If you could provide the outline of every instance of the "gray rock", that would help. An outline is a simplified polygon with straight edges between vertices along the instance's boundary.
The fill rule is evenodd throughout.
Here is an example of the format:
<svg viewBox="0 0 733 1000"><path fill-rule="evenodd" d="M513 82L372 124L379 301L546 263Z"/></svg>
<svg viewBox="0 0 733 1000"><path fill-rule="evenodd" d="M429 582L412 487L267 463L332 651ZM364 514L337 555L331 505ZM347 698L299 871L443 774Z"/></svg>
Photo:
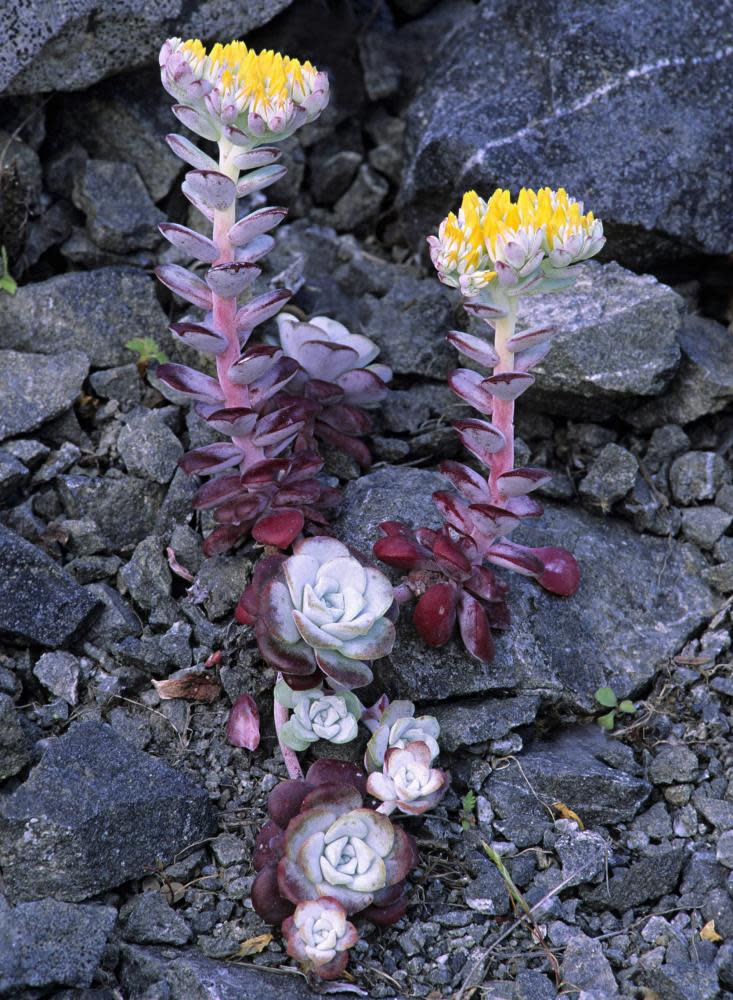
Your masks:
<svg viewBox="0 0 733 1000"><path fill-rule="evenodd" d="M124 929L125 940L141 944L156 944L185 945L191 939L192 931L186 920L168 904L159 891L155 890L145 892L136 897L128 914Z"/></svg>
<svg viewBox="0 0 733 1000"><path fill-rule="evenodd" d="M440 744L443 749L452 752L461 746L466 746L504 737L514 728L533 722L537 713L539 698L533 695L521 695L516 697L463 700L424 706L420 712L437 717L441 727Z"/></svg>
<svg viewBox="0 0 733 1000"><path fill-rule="evenodd" d="M662 392L678 366L680 353L677 337L681 302L676 293L650 276L638 276L614 263L590 262L579 267L576 284L561 294L530 297L521 302L520 323L527 328L554 325L560 332L545 359L532 370L536 381L524 398L528 404L540 409L577 418L594 420L627 411L630 403Z"/></svg>
<svg viewBox="0 0 733 1000"><path fill-rule="evenodd" d="M728 869L733 869L733 830L727 830L721 834L717 843L716 856L718 861Z"/></svg>
<svg viewBox="0 0 733 1000"><path fill-rule="evenodd" d="M0 865L3 869L7 891L12 900L29 900L51 893L57 898L76 902L147 873L159 860L167 860L191 844L210 836L215 821L207 793L186 775L137 750L114 734L109 726L90 721L75 725L63 736L51 742L42 759L18 790L0 799Z"/></svg>
<svg viewBox="0 0 733 1000"><path fill-rule="evenodd" d="M332 205L346 192L353 180L362 159L361 155L357 152L349 150L341 150L327 157L314 165L310 188L315 202L324 205Z"/></svg>
<svg viewBox="0 0 733 1000"><path fill-rule="evenodd" d="M224 867L243 862L247 859L247 849L245 844L241 838L232 834L222 833L211 843L211 848L218 864Z"/></svg>
<svg viewBox="0 0 733 1000"><path fill-rule="evenodd" d="M368 223L372 223L378 215L382 204L389 191L389 184L367 164L363 164L359 167L355 180L348 189L338 200L334 206L334 224L337 231L352 231Z"/></svg>
<svg viewBox="0 0 733 1000"><path fill-rule="evenodd" d="M398 374L414 374L443 379L457 365L456 353L445 341L444 337L450 328L453 309L451 302L437 281L401 276L380 299L368 294L362 303L365 318L363 332L380 346L380 360L389 365Z"/></svg>
<svg viewBox="0 0 733 1000"><path fill-rule="evenodd" d="M704 817L706 821L719 830L724 831L733 829L733 803L723 799L707 798L702 797L695 798L695 804L700 814Z"/></svg>
<svg viewBox="0 0 733 1000"><path fill-rule="evenodd" d="M19 439L5 442L3 446L3 451L10 454L19 461L23 463L28 469L32 470L39 466L48 455L50 450L47 445L38 440L26 438Z"/></svg>
<svg viewBox="0 0 733 1000"><path fill-rule="evenodd" d="M723 458L713 451L690 451L675 458L670 467L669 476L670 486L674 499L684 506L695 502L713 499L718 488L725 482L730 480L730 473Z"/></svg>
<svg viewBox="0 0 733 1000"><path fill-rule="evenodd" d="M733 99L729 50L719 45L720 34L731 30L731 12L673 0L662 9L654 0L634 4L634 18L622 17L591 0L561 0L523 21L509 0L498 1L468 10L444 43L407 114L409 166L401 193L401 205L414 236L428 234L470 186L489 196L497 185L517 190L521 185L565 187L604 220L615 253L639 262L661 252L679 254L690 248L725 254L733 248L730 226L731 201L722 149L731 136L729 123L721 144L719 102ZM721 158L711 161L706 151L718 142ZM588 59L587 38L594 38L593 57Z"/></svg>
<svg viewBox="0 0 733 1000"><path fill-rule="evenodd" d="M610 998L618 996L618 988L609 963L603 952L601 942L580 933L576 933L567 941L562 964L563 981L577 989L597 991L602 996Z"/></svg>
<svg viewBox="0 0 733 1000"><path fill-rule="evenodd" d="M205 958L194 948L183 952L173 952L169 949L123 945L121 949L121 975L123 987L129 995L140 996L150 987L162 981L168 986L170 1000L240 1000L246 997L256 997L260 1000L293 1000L293 984L288 976L266 975L254 968ZM303 983L298 983L297 995L304 1000L319 1000L320 995L313 992Z"/></svg>
<svg viewBox="0 0 733 1000"><path fill-rule="evenodd" d="M636 477L633 488L620 505L620 509L631 518L635 530L664 537L676 535L681 525L681 510L671 505L664 494L657 489L653 490L640 471Z"/></svg>
<svg viewBox="0 0 733 1000"><path fill-rule="evenodd" d="M290 0L263 0L235 8L221 0L205 3L200 0L185 4L182 0L169 0L152 8L143 0L73 0L39 20L35 10L22 2L14 2L7 12L12 31L4 46L0 63L0 93L27 94L53 90L80 90L104 77L156 61L161 39L171 36L211 38L224 37L244 37L255 28L263 25L288 6Z"/></svg>
<svg viewBox="0 0 733 1000"><path fill-rule="evenodd" d="M162 542L154 535L140 542L136 547L130 560L120 571L120 575L132 597L140 607L150 610L162 601L167 601L170 597L172 578Z"/></svg>
<svg viewBox="0 0 733 1000"><path fill-rule="evenodd" d="M733 562L729 561L709 568L703 571L703 579L712 587L721 594L730 594L733 590Z"/></svg>
<svg viewBox="0 0 733 1000"><path fill-rule="evenodd" d="M713 888L706 895L701 910L702 919L704 924L712 920L714 922L716 931L727 941L733 934L733 901L727 891L722 888Z"/></svg>
<svg viewBox="0 0 733 1000"><path fill-rule="evenodd" d="M94 521L88 518L79 520L69 519L63 519L58 522L59 528L66 537L65 546L70 553L82 556L93 555L98 553L104 549L104 540L100 534Z"/></svg>
<svg viewBox="0 0 733 1000"><path fill-rule="evenodd" d="M6 693L0 693L0 782L20 772L31 760L28 742L13 701ZM2 918L2 911L0 907L0 921ZM0 970L3 962L0 958Z"/></svg>
<svg viewBox="0 0 733 1000"><path fill-rule="evenodd" d="M644 430L669 421L685 425L706 415L716 413L723 409L733 397L733 345L729 331L718 322L698 316L684 316L678 338L682 352L682 360L678 371L664 394L624 417L635 429Z"/></svg>
<svg viewBox="0 0 733 1000"><path fill-rule="evenodd" d="M203 561L196 576L194 585L198 593L205 595L204 602L208 617L213 620L231 615L241 595L242 591L250 579L253 567L252 560L241 554L213 556Z"/></svg>
<svg viewBox="0 0 733 1000"><path fill-rule="evenodd" d="M74 272L21 286L14 296L0 295L0 339L6 347L52 355L58 360L69 357L70 352L83 351L93 367L107 367L131 362L135 355L123 345L133 337L149 337L165 348L170 346L166 332L167 319L156 298L155 285L150 276L134 267L102 267L90 272ZM0 363L0 372L6 366Z"/></svg>
<svg viewBox="0 0 733 1000"><path fill-rule="evenodd" d="M130 415L118 438L117 447L120 455L129 473L162 484L170 483L183 453L183 447L174 433L154 411Z"/></svg>
<svg viewBox="0 0 733 1000"><path fill-rule="evenodd" d="M692 508L682 511L681 520L682 532L686 539L704 549L712 549L715 544L728 529L733 522L733 514L728 513L713 505L707 505L697 508Z"/></svg>
<svg viewBox="0 0 733 1000"><path fill-rule="evenodd" d="M619 697L626 697L652 677L654 673L715 610L719 600L700 579L704 558L694 547L636 534L624 524L568 508L550 507L536 525L523 527L516 537L527 544L562 545L572 550L579 562L584 576L576 596L564 600L544 593L529 579L508 573L509 605L513 621L510 631L496 639L497 653L489 666L470 659L456 639L436 651L425 646L412 628L410 607L402 609L395 648L386 662L376 664L378 678L390 693L416 700L437 700L516 688L523 694L540 694L545 702L593 710L593 694L599 686L610 685ZM435 527L440 523L430 497L434 489L445 489L445 481L435 473L414 469L385 467L347 485L342 512L334 527L338 535L368 554L379 535L377 525L384 520L401 519L415 526Z"/></svg>
<svg viewBox="0 0 733 1000"><path fill-rule="evenodd" d="M65 986L84 989L89 987L102 959L105 947L117 917L117 911L112 906L76 905L51 899L42 899L34 902L25 902L13 908L0 906L0 996L25 996L25 990L33 990L32 996L39 996L36 990Z"/></svg>
<svg viewBox="0 0 733 1000"><path fill-rule="evenodd" d="M122 475L115 477L108 475L94 478L78 475L64 475L57 480L58 491L67 516L73 519L92 519L112 550L123 550L135 545L154 530L156 516L162 500L163 487L148 480Z"/></svg>
<svg viewBox="0 0 733 1000"><path fill-rule="evenodd" d="M724 942L721 946L715 963L719 980L723 985L729 989L733 989L733 943Z"/></svg>
<svg viewBox="0 0 733 1000"><path fill-rule="evenodd" d="M191 651L190 646L191 626L183 622L176 622L162 635L144 636L141 640L131 636L123 639L112 647L112 651L118 660L136 667L146 673L156 677L166 677L173 670L185 669L191 665Z"/></svg>
<svg viewBox="0 0 733 1000"><path fill-rule="evenodd" d="M616 869L609 880L584 894L585 901L592 909L623 912L658 898L676 889L687 854L685 848L660 845L647 848L647 853L625 869Z"/></svg>
<svg viewBox="0 0 733 1000"><path fill-rule="evenodd" d="M608 514L613 504L622 499L634 487L638 472L638 464L634 455L626 449L614 443L609 443L602 450L590 467L579 487L579 492L590 508Z"/></svg>
<svg viewBox="0 0 733 1000"><path fill-rule="evenodd" d="M10 530L0 525L0 633L53 649L66 645L87 621L98 606L97 600L76 583L70 575L37 547L27 542Z"/></svg>
<svg viewBox="0 0 733 1000"><path fill-rule="evenodd" d="M142 179L153 201L158 202L167 195L184 166L162 139L171 129L169 95L162 89L157 70L145 70L134 74L103 82L87 91L65 98L60 108L60 125L66 136L76 136L93 157L131 164Z"/></svg>
<svg viewBox="0 0 733 1000"><path fill-rule="evenodd" d="M555 844L555 851L560 859L562 868L562 880L568 885L578 885L595 880L607 867L609 855L609 845L599 833L587 830L579 830L559 836Z"/></svg>
<svg viewBox="0 0 733 1000"><path fill-rule="evenodd" d="M4 450L0 450L0 501L4 501L12 497L29 477L30 474L28 468L11 454Z"/></svg>
<svg viewBox="0 0 733 1000"><path fill-rule="evenodd" d="M647 971L643 976L643 982L666 1000L716 1000L720 995L717 976L713 968L701 962L676 961L662 965L660 968Z"/></svg>
<svg viewBox="0 0 733 1000"><path fill-rule="evenodd" d="M85 213L87 232L95 244L103 249L122 254L141 248L152 249L161 239L156 226L165 220L165 215L155 207L135 167L126 162L90 159L74 187L73 198L75 206Z"/></svg>
<svg viewBox="0 0 733 1000"><path fill-rule="evenodd" d="M138 617L116 590L104 583L94 583L85 588L86 592L100 603L102 610L86 634L89 641L105 649L112 643L120 641L126 637L139 635L142 630L142 625Z"/></svg>
<svg viewBox="0 0 733 1000"><path fill-rule="evenodd" d="M557 991L548 977L542 973L530 970L524 970L517 973L512 1000L554 1000L557 996Z"/></svg>
<svg viewBox="0 0 733 1000"><path fill-rule="evenodd" d="M669 423L656 428L651 435L644 459L645 465L650 473L657 473L661 467L681 453L690 450L690 438L679 425L674 423Z"/></svg>
<svg viewBox="0 0 733 1000"><path fill-rule="evenodd" d="M40 354L23 353L13 350L0 350L0 397L4 401L0 414L0 440L31 431L68 410L80 394L83 382L89 370L89 359L78 350L59 351L53 358ZM2 308L4 300L15 301L21 290L13 297L3 295L0 300L0 336L4 340Z"/></svg>
<svg viewBox="0 0 733 1000"><path fill-rule="evenodd" d="M89 378L90 385L95 394L104 399L115 399L125 408L133 407L141 402L144 385L136 364L132 363L92 373Z"/></svg>
<svg viewBox="0 0 733 1000"><path fill-rule="evenodd" d="M586 826L627 821L634 817L650 793L650 786L634 772L633 755L620 761L626 769L611 766L602 760L608 747L607 741L598 730L587 727L564 732L551 741L537 741L529 745L516 759L492 774L483 787L484 792L500 820L497 826L506 837L521 847L536 843L550 821L546 806L558 801L569 804Z"/></svg>
<svg viewBox="0 0 733 1000"><path fill-rule="evenodd" d="M77 657L67 652L56 651L46 653L41 656L33 669L33 673L45 688L71 705L77 704L78 696L78 685L80 673L80 664Z"/></svg>
<svg viewBox="0 0 733 1000"><path fill-rule="evenodd" d="M696 755L686 747L682 745L664 747L655 757L649 767L649 778L655 784L661 785L691 782L697 777L698 769L698 760Z"/></svg>

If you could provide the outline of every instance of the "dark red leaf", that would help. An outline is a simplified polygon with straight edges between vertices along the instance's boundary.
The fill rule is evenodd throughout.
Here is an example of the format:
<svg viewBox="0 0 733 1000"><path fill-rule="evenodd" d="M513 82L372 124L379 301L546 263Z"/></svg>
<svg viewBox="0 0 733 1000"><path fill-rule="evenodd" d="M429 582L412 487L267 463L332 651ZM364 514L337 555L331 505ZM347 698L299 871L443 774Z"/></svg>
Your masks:
<svg viewBox="0 0 733 1000"><path fill-rule="evenodd" d="M440 568L450 576L459 579L465 579L472 572L472 565L458 546L445 536L439 535L436 539L432 548L433 555Z"/></svg>
<svg viewBox="0 0 733 1000"><path fill-rule="evenodd" d="M369 469L372 461L371 454L367 446L360 440L342 433L318 420L316 426L317 436L328 443L334 445L353 457L363 469Z"/></svg>
<svg viewBox="0 0 733 1000"><path fill-rule="evenodd" d="M463 591L459 604L458 616L460 633L465 647L471 655L484 662L491 662L494 655L494 644L487 616L481 604L473 597Z"/></svg>
<svg viewBox="0 0 733 1000"><path fill-rule="evenodd" d="M318 782L310 782L302 780L286 780L278 783L268 797L267 806L268 812L273 822L284 831L292 818L297 814L304 799Z"/></svg>
<svg viewBox="0 0 733 1000"><path fill-rule="evenodd" d="M544 564L544 570L536 579L543 588L559 596L571 596L577 591L581 577L580 569L577 562L571 554L562 548L550 547L532 549L533 554Z"/></svg>
<svg viewBox="0 0 733 1000"><path fill-rule="evenodd" d="M426 551L413 540L402 535L393 534L380 539L373 545L373 552L376 558L397 569L408 570L414 569L425 560Z"/></svg>
<svg viewBox="0 0 733 1000"><path fill-rule="evenodd" d="M272 924L277 924L294 912L295 907L293 903L283 898L280 893L278 882L277 864L272 862L261 869L254 881L251 891L251 902L256 913L265 921Z"/></svg>
<svg viewBox="0 0 733 1000"><path fill-rule="evenodd" d="M305 521L303 514L297 510L282 510L262 516L255 524L252 530L252 535L254 539L262 544L270 545L280 548L288 548L303 529Z"/></svg>
<svg viewBox="0 0 733 1000"><path fill-rule="evenodd" d="M239 539L246 535L249 529L247 525L223 525L215 529L207 536L202 549L204 555L208 557L225 553L234 546Z"/></svg>
<svg viewBox="0 0 733 1000"><path fill-rule="evenodd" d="M413 616L413 622L417 630L427 645L435 647L442 646L450 639L456 619L457 590L454 584L447 582L440 582L433 585L421 596L416 605Z"/></svg>

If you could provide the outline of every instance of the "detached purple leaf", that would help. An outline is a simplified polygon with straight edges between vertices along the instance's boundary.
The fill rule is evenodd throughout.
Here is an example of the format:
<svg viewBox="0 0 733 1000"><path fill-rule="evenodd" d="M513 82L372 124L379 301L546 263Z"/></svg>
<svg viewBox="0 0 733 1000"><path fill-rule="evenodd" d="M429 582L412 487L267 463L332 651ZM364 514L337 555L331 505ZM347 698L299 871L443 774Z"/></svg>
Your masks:
<svg viewBox="0 0 733 1000"><path fill-rule="evenodd" d="M253 698L248 693L238 696L232 707L227 724L227 739L230 744L253 751L260 745L260 728L259 711Z"/></svg>

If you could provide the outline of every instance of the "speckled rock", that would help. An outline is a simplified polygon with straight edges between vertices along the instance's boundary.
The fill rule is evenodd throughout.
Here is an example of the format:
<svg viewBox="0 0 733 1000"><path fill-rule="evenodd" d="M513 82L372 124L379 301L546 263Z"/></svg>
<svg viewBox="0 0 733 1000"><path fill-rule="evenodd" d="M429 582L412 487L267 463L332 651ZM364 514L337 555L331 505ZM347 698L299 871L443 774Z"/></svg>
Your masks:
<svg viewBox="0 0 733 1000"><path fill-rule="evenodd" d="M36 353L23 353L13 350L0 350L0 397L3 401L0 410L0 440L31 431L66 411L80 394L83 382L89 370L89 361L86 355L77 350L69 350L52 357ZM0 338L6 339L2 331L2 301L10 298L4 294L0 299Z"/></svg>

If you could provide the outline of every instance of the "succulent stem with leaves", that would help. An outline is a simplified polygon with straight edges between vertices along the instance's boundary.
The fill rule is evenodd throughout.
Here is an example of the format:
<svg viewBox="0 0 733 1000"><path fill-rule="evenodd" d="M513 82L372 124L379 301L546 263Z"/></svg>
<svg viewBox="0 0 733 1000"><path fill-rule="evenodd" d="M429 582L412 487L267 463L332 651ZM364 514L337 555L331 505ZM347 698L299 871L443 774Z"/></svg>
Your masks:
<svg viewBox="0 0 733 1000"><path fill-rule="evenodd" d="M567 597L576 591L581 576L571 553L556 547L530 548L509 539L523 518L539 518L543 508L529 494L551 478L542 468L514 468L514 401L535 382L530 370L544 358L557 331L552 328L516 329L523 295L562 290L574 282L572 265L596 254L604 244L602 224L563 191L545 188L537 192L523 188L515 203L507 190L497 190L487 202L471 191L465 195L458 214L450 213L436 235L427 239L440 281L461 291L466 311L485 323L494 337L451 331L446 339L476 367L456 369L448 378L452 391L482 415L453 422L463 446L489 471L487 477L470 466L450 460L439 467L454 489L432 494L445 523L439 531L411 528L396 520L379 525L384 535L374 546L374 553L386 563L409 572L396 592L399 600L409 599L410 591L418 598L413 618L417 630L429 645L440 646L450 639L457 621L467 651L484 662L492 660L494 649L492 630L509 627L509 613L505 603L506 585L495 577L489 566L499 566L534 578L544 589Z"/></svg>

